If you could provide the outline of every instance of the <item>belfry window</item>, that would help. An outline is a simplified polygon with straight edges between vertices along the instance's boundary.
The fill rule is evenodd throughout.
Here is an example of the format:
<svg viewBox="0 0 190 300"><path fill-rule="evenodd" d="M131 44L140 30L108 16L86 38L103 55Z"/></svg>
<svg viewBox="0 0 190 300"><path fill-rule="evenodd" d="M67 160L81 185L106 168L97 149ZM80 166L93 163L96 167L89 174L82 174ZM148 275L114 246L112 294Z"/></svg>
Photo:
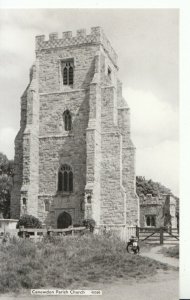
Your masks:
<svg viewBox="0 0 190 300"><path fill-rule="evenodd" d="M72 60L65 60L67 61L62 61L62 71L63 81L63 85L73 85L74 69L74 61Z"/></svg>
<svg viewBox="0 0 190 300"><path fill-rule="evenodd" d="M58 191L68 192L72 192L73 190L73 174L72 169L69 165L65 164L61 166L58 173Z"/></svg>
<svg viewBox="0 0 190 300"><path fill-rule="evenodd" d="M72 118L70 113L69 110L67 110L63 113L64 127L65 131L70 131L72 128Z"/></svg>

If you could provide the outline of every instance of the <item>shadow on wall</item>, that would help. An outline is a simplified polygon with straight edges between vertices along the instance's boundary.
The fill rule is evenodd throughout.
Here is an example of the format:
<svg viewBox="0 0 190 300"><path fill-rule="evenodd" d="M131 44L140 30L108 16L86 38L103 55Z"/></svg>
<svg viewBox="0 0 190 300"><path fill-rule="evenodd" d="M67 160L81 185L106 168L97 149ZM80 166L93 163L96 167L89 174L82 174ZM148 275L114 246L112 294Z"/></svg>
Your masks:
<svg viewBox="0 0 190 300"><path fill-rule="evenodd" d="M88 68L88 72L87 72L84 80L81 86L82 89L84 89L88 88L93 79L95 71L95 57L92 61L92 62L89 69Z"/></svg>
<svg viewBox="0 0 190 300"><path fill-rule="evenodd" d="M23 159L24 149L23 140L24 142L23 135L26 128L27 120L27 94L29 90L33 74L32 73L32 69L31 67L30 74L30 82L21 97L21 125L19 130L15 138L15 155L14 162L15 170L15 174L13 178L13 188L11 194L11 217L14 218L19 218L21 211L21 199L20 192L23 184L22 180L23 176Z"/></svg>

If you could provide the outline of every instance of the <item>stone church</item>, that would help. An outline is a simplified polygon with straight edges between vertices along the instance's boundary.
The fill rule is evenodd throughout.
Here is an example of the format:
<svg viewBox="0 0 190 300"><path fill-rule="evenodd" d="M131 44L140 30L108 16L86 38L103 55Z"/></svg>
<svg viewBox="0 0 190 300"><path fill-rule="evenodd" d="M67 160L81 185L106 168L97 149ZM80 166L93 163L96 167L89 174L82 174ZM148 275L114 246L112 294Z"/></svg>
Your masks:
<svg viewBox="0 0 190 300"><path fill-rule="evenodd" d="M91 218L95 220L97 227L106 226L121 227L127 225L137 225L139 220L139 201L135 191L135 150L130 135L130 110L122 95L122 85L118 78L118 72L117 55L100 27L93 27L87 36L84 29L78 30L75 37L71 32L63 32L60 39L57 33L51 33L47 41L44 35L36 36L36 60L30 71L30 81L21 98L21 114L20 129L15 140L15 168L14 185L11 200L11 218L18 218L24 214L30 214L37 217L45 224L54 228L65 228L71 225L81 224L84 219Z"/></svg>

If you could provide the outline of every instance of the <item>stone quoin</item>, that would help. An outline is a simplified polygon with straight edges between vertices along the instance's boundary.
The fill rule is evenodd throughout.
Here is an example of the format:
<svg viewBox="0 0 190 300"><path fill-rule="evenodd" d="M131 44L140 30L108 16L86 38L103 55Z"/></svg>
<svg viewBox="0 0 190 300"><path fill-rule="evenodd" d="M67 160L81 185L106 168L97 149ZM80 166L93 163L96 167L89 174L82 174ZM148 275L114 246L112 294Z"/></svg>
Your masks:
<svg viewBox="0 0 190 300"><path fill-rule="evenodd" d="M15 168L14 185L11 198L11 218L18 218L22 215L27 213L39 218L43 223L54 228L65 228L70 225L81 224L84 219L91 218L95 220L97 226L133 226L138 225L139 217L139 200L136 194L135 179L135 149L130 136L130 110L122 94L122 85L118 77L117 55L100 27L94 27L88 36L84 29L78 30L76 36L72 36L72 32L63 32L60 39L57 33L51 33L47 41L44 36L36 36L36 60L30 71L30 82L21 98L21 114L20 129L15 140Z"/></svg>

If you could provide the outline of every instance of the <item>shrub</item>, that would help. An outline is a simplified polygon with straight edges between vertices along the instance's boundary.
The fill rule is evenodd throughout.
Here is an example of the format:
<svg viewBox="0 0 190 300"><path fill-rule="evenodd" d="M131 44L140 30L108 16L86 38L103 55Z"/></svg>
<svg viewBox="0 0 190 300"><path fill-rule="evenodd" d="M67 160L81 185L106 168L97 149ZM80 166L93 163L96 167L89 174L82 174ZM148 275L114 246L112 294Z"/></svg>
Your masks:
<svg viewBox="0 0 190 300"><path fill-rule="evenodd" d="M42 224L39 219L31 215L27 215L28 214L21 216L21 217L18 222L16 227L19 228L20 226L24 226L24 228L42 228Z"/></svg>
<svg viewBox="0 0 190 300"><path fill-rule="evenodd" d="M83 225L91 231L89 232L93 232L95 227L95 221L92 219L84 219L83 221Z"/></svg>

